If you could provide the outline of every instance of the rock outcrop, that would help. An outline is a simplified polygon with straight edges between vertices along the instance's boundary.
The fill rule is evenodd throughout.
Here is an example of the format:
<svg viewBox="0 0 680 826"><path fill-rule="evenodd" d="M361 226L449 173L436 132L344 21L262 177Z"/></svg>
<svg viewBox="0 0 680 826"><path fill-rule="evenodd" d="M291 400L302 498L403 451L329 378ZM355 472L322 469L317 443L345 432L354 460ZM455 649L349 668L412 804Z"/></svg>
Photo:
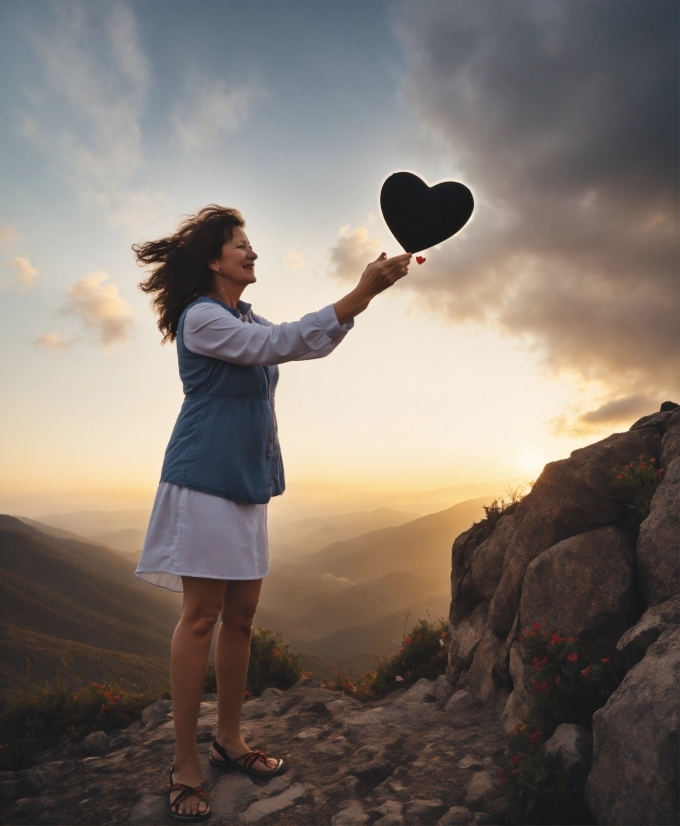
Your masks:
<svg viewBox="0 0 680 826"><path fill-rule="evenodd" d="M629 671L621 685L605 706L593 716L593 766L588 779L586 793L589 806L598 823L611 824L677 824L680 810L678 791L679 741L680 629L676 628L665 632L650 646L641 662Z"/></svg>
<svg viewBox="0 0 680 826"><path fill-rule="evenodd" d="M545 631L579 639L593 648L618 648L623 666L631 670L605 707L595 715L593 730L594 761L588 784L588 802L598 823L678 823L678 696L677 653L680 541L679 506L680 486L680 407L667 401L659 413L644 417L626 431L572 453L569 459L548 464L528 495L499 520L490 536L479 523L456 539L452 553L452 600L449 620L450 646L447 676L454 691L466 690L475 702L501 704L507 695L502 717L507 731L526 719L530 705L528 678L516 644L521 631L538 623ZM611 471L643 457L652 457L666 470L651 502L649 516L638 526L611 484ZM659 803L649 806L652 794Z"/></svg>

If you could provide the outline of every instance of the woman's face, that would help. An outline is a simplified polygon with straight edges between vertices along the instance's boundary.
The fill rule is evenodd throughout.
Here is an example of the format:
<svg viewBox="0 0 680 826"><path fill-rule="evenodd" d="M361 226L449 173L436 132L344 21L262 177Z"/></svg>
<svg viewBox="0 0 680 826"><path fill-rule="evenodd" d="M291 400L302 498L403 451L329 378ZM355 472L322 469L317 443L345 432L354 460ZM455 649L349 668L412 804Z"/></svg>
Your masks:
<svg viewBox="0 0 680 826"><path fill-rule="evenodd" d="M221 251L221 258L212 262L208 265L216 274L221 270L222 276L217 278L222 284L224 279L228 282L242 289L249 284L256 282L255 269L255 261L258 257L252 248L245 232L241 227L235 227L231 239L224 244Z"/></svg>

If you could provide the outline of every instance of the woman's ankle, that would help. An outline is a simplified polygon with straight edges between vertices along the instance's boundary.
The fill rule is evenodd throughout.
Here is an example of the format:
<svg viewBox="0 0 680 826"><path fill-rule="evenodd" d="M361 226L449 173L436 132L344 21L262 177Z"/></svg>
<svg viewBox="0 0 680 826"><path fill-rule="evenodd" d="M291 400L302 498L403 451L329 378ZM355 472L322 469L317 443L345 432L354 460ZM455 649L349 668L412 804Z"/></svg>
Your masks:
<svg viewBox="0 0 680 826"><path fill-rule="evenodd" d="M235 734L218 731L215 737L215 739L220 746L227 751L230 752L244 748L244 741L240 733Z"/></svg>

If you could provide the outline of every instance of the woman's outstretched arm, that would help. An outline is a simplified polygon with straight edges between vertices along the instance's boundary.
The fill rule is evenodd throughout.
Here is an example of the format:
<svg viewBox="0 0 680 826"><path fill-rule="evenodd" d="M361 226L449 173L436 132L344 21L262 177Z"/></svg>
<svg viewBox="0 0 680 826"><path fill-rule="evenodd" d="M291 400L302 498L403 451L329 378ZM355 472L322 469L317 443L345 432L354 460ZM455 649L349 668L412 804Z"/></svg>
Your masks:
<svg viewBox="0 0 680 826"><path fill-rule="evenodd" d="M411 258L411 253L401 254L388 259L383 252L379 257L368 265L361 277L357 286L348 294L333 305L339 324L343 325L365 310L374 297L390 287L398 280L406 275Z"/></svg>

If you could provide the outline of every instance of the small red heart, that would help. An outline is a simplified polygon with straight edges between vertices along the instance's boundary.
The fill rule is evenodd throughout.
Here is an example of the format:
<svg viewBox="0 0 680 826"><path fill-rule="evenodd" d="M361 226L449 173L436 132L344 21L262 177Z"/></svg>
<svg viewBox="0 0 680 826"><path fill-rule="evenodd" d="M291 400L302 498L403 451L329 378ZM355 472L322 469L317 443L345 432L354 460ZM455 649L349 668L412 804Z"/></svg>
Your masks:
<svg viewBox="0 0 680 826"><path fill-rule="evenodd" d="M426 258L421 256L416 256L416 260L419 265L424 263L426 260Z"/></svg>

